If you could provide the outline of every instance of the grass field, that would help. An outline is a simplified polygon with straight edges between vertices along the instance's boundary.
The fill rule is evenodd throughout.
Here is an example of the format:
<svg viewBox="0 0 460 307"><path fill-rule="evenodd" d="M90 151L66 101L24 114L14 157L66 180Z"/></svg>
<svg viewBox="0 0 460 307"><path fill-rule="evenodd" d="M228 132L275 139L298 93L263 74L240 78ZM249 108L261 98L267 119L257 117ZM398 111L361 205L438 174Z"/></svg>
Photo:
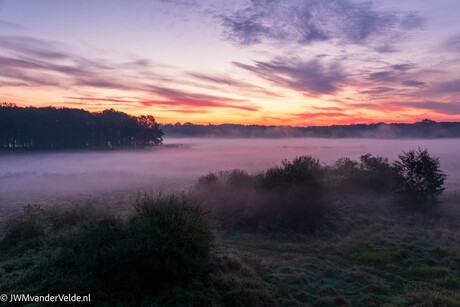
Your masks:
<svg viewBox="0 0 460 307"><path fill-rule="evenodd" d="M424 306L460 306L460 235L457 224L446 225L444 217L436 218L402 214L397 218L389 216L377 208L380 204L364 203L358 206L342 204L338 209L342 213L332 219L341 226L334 230L326 229L313 236L285 234L268 235L240 233L223 235L222 244L228 250L256 268L261 281L276 305L299 306L311 304L317 306L338 306L342 305L361 306L410 306L420 304Z"/></svg>

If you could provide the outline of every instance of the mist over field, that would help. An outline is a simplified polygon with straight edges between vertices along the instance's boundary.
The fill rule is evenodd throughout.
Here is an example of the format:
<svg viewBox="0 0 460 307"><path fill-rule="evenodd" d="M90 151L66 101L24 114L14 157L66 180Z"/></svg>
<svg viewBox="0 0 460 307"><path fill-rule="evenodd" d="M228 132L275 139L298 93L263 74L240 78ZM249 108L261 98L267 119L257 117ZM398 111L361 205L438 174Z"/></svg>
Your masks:
<svg viewBox="0 0 460 307"><path fill-rule="evenodd" d="M431 155L440 157L441 168L448 176L446 182L447 191L457 190L460 182L460 139L398 140L294 138L290 139L234 139L192 138L167 138L164 146L143 150L40 152L0 153L0 204L3 208L33 203L67 202L77 199L84 200L100 194L116 192L127 192L131 195L144 191L155 192L164 192L185 190L201 176L211 171L228 170L237 168L255 172L280 164L283 159L290 159L302 155L311 155L318 158L325 164L331 164L342 156L357 159L362 155L368 153L393 159L399 154L410 149L427 148Z"/></svg>

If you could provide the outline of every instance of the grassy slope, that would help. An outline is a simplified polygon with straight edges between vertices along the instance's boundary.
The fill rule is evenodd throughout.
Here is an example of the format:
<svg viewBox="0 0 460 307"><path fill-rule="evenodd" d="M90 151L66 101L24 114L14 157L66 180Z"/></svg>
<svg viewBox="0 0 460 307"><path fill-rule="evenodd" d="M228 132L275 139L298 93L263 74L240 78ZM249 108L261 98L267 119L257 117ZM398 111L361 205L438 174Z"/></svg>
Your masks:
<svg viewBox="0 0 460 307"><path fill-rule="evenodd" d="M342 212L335 216L341 223L340 229L326 235L327 230L319 231L319 235L293 238L288 236L275 238L259 234L226 234L222 239L222 244L249 263L256 263L255 267L259 267L264 284L279 305L302 305L306 304L332 306L345 304L357 306L406 305L423 303L427 306L460 306L460 232L452 226L446 226L443 217L426 219L419 216L390 218L381 210L376 210L379 204L370 205L365 210L364 205L359 207L343 205L336 209Z"/></svg>

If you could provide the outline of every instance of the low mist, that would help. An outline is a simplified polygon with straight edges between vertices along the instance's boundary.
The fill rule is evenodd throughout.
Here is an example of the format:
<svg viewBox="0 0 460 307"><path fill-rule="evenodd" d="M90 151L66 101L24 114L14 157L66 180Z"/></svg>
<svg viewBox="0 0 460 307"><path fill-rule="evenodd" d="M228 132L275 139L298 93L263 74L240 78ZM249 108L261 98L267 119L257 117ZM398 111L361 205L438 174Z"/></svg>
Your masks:
<svg viewBox="0 0 460 307"><path fill-rule="evenodd" d="M325 164L331 164L341 157L356 159L367 153L392 159L404 151L417 148L428 149L429 153L440 158L441 168L448 176L446 182L447 191L457 190L460 182L460 139L398 140L364 139L331 139L309 138L277 139L232 139L170 138L165 140L165 146L141 150L44 152L12 152L0 154L0 206L3 208L31 203L40 204L89 199L98 195L134 195L139 192L178 191L188 189L199 177L213 171L240 168L254 173L279 164L284 159L290 159L302 155L311 155L318 158Z"/></svg>

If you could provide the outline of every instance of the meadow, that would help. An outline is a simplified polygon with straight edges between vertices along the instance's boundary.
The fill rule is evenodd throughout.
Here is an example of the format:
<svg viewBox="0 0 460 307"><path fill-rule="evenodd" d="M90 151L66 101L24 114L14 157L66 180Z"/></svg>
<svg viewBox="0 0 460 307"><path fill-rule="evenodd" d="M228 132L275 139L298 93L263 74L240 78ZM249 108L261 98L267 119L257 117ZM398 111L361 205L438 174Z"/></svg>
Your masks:
<svg viewBox="0 0 460 307"><path fill-rule="evenodd" d="M460 193L457 187L460 177L457 140L339 140L319 139L237 140L181 139L162 148L147 151L79 152L5 155L0 158L3 186L9 189L2 189L2 215L0 247L0 292L41 294L54 293L90 293L95 305L177 306L459 306L460 300ZM401 152L419 147L426 148L431 156L439 157L440 167L447 175L444 192L433 202L410 202L398 196L402 186L395 175L393 162Z"/></svg>

